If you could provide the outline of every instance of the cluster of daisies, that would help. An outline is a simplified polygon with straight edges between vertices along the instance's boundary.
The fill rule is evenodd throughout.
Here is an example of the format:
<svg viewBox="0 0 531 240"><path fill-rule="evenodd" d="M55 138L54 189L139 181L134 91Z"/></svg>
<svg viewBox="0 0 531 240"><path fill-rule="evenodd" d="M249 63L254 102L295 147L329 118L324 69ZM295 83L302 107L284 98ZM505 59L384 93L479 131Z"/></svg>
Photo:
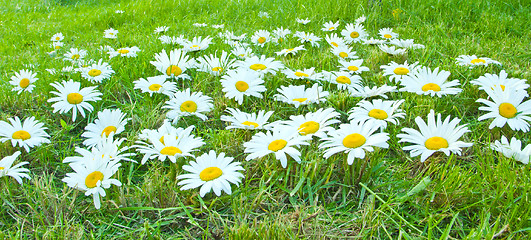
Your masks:
<svg viewBox="0 0 531 240"><path fill-rule="evenodd" d="M363 159L377 148L388 148L389 133L385 131L390 124L397 125L407 114L401 107L405 100L388 100L387 93L399 91L434 97L458 94L462 91L459 80L449 80L450 72L438 68L432 69L417 62L391 63L381 66L384 76L388 76L390 85L366 86L361 74L370 71L352 48L354 44L377 45L382 51L392 55L402 55L411 50L425 48L411 39L398 39L399 35L389 28L380 29L376 40L364 28L365 17L360 17L340 31L340 23L331 21L323 24L322 31L328 33L324 38L331 54L337 59L336 71L317 71L315 67L300 69L287 68L282 61L263 55L256 55L253 50L269 45L279 46L292 37L301 44L277 51L276 56L291 58L310 48L321 48L321 38L312 33L279 28L272 31L258 30L249 39L245 34L237 35L229 31L220 32L218 38L233 49L229 52L197 55L211 46L214 38L199 36L189 40L181 36L159 35L168 31L170 27L162 26L153 30L162 44L181 45L170 51L163 50L154 54L154 60L149 62L158 74L134 81L134 88L149 95L162 94L169 98L162 108L167 110L165 122L158 129L143 129L132 146L124 146L126 139L118 137L126 128L129 118L119 109L105 109L97 113L97 118L86 126L81 136L83 147L76 147L77 156L71 156L62 160L74 170L62 179L68 186L84 191L87 196L92 195L96 209L101 207L100 199L112 185L120 186L122 182L112 177L119 169L123 161L137 163L133 158L142 156L140 165L152 160L176 162L179 157L193 159L183 166L184 174L177 176L181 190L200 188L200 197L212 191L218 196L223 192L231 194L231 184L239 185L244 177L242 164L221 152L198 153L206 142L199 136L194 135L195 126L174 127L182 118L197 117L206 121L213 107L213 99L203 92L194 92L190 88L178 89L177 81L192 81L193 71L209 74L218 79L226 98L242 106L250 98L278 101L296 108L310 104L318 105L327 101L330 91L343 91L361 100L348 113L348 123L339 121L341 114L332 108L320 108L315 111L291 116L287 119L269 122L274 111L245 112L237 108L227 108L220 119L227 123L226 129L242 129L256 132L243 146L247 161L271 155L285 168L290 158L300 163L303 148L313 141L319 141L318 148L322 149L324 159L343 152L349 165L356 159ZM74 122L94 110L93 103L102 100L102 94L98 89L99 84L111 78L115 73L110 64L101 59L97 61L88 58L87 50L72 48L58 58L70 64L61 70L79 74L81 78L95 85L81 88L81 82L72 80L50 83L57 90L50 92L55 96L49 99L54 113L71 114ZM528 85L524 79L509 78L504 70L497 74L486 74L471 82L487 93L488 98L476 100L486 105L478 109L487 113L478 120L494 119L489 128L502 127L506 124L515 131L528 132L531 112L531 101L526 100ZM462 149L473 145L459 139L469 131L465 124L460 125L460 119L438 114L431 110L425 119L419 116L414 119L418 129L404 127L398 136L400 142L410 143L402 149L423 162L436 152L461 154ZM16 115L7 122L0 120L0 142L11 141L13 147L20 146L29 152L31 148L50 142L45 126L33 117L21 121ZM503 138L491 145L493 149L527 164L531 153L531 144L522 150L520 140ZM28 169L22 167L26 162L12 166L20 151L0 161L0 176L12 176L21 184L23 178L29 178ZM22 70L11 77L12 90L19 93L30 92L35 88L36 74L30 70ZM111 58L118 56L129 58L136 57L141 50L137 47L114 49L108 45L99 49ZM457 64L473 67L500 63L488 58L462 55L456 58ZM265 83L279 74L294 82L311 83L309 87L305 85L284 85L277 88L275 94L271 94ZM116 38L118 30L110 29L105 31L106 38ZM51 37L54 43L63 39L63 35L59 33ZM309 19L296 19L300 24L308 24ZM58 72L54 69L45 69L52 75Z"/></svg>

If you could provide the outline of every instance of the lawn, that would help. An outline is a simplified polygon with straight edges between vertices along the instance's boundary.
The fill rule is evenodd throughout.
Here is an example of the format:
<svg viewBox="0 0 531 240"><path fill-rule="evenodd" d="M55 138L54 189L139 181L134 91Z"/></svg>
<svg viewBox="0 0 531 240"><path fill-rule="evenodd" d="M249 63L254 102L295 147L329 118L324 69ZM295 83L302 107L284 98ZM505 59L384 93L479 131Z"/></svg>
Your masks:
<svg viewBox="0 0 531 240"><path fill-rule="evenodd" d="M508 78L531 79L531 4L527 1L421 0L249 1L163 1L141 0L134 1L0 0L0 122L16 116L23 120L33 116L45 126L49 141L28 151L7 141L0 143L0 159L22 151L15 163L26 162L30 178L20 184L12 177L0 177L0 239L282 239L527 239L531 230L531 167L491 149L490 145L503 136L521 140L524 146L531 143L528 133L508 126L489 128L493 119L477 120L485 113L478 99L488 99L487 93L471 82L486 74L508 73ZM265 90L257 97L245 96L242 103L225 96L221 78L194 68L186 70L191 80L170 78L179 90L189 89L212 98L212 106L203 119L196 116L186 116L174 122L174 127L196 126L191 132L205 143L188 156L176 159L175 163L150 159L141 165L144 154L137 151L142 130L160 128L166 118L168 96L156 93L151 96L135 88L135 81L162 74L150 62L155 60L155 54L181 48L181 44L164 44L158 39L162 34L190 39L211 36L212 42L207 49L186 53L191 58L198 59L202 56L232 51L219 34L228 30L237 35L245 34L254 55L274 58L291 70L313 68L316 72L339 71L337 58L324 38L331 33L340 34L347 24L354 23L361 16L367 17L363 24L370 38L381 39L377 31L388 27L402 39L412 39L426 48L410 49L405 55L389 55L376 46L359 43L349 44L368 69L359 75L364 86L402 86L390 80L379 67L391 63L413 63L450 72L449 81L458 80L461 92L440 97L401 91L387 93L388 100L405 100L400 106L406 116L376 133L388 133L387 148L377 147L349 164L346 152L326 157L318 137L306 139L307 145L300 146L300 163L288 156L286 168L272 154L248 160L245 143L264 130L226 129L230 123L220 120L229 107L246 112L274 111L268 122L289 120L291 116L301 115L332 107L338 114L337 120L344 124L349 122L349 111L363 100L383 99L354 97L346 90L326 81L318 82L329 95L324 101L297 107L274 99L280 86L303 85L308 88L317 82L301 79L291 79L281 72L261 76ZM92 197L62 181L73 169L62 160L77 155L76 147L83 148L85 127L93 122L104 109L120 109L129 119L124 130L114 138L125 138L122 145L137 163L124 161L112 177L121 182L121 186L112 185L101 199L101 208L96 208ZM412 144L398 141L405 128L419 129L414 118L426 119L431 110L443 117L459 118L469 129L459 140L474 145L461 148L461 154L436 152L423 162L404 148ZM177 176L187 173L182 167L210 150L232 157L245 169L240 185L231 184L232 193L218 196L213 192L201 196L199 188L181 190ZM85 87L94 86L102 94L99 101L90 102L94 110L73 120L71 111L63 114L56 112L49 101L57 90L52 84L71 79ZM102 60L111 66L115 74L99 83L90 82L78 72L66 72L61 70L74 64L61 58L71 47L88 51L85 59ZM11 78L23 68L38 74L33 92L12 92ZM257 30L273 31L279 27L292 31L280 44L269 42L262 47L251 43L251 38ZM455 64L459 55L474 55L491 58L501 63L471 68ZM105 45L115 49L136 46L140 49L136 57L112 57L102 50ZM321 38L318 46L300 42L294 35L297 31L310 32ZM294 55L280 56L274 53L301 45L306 49ZM50 37L59 32L64 35L62 48L55 50ZM339 21L338 31L323 32L323 23ZM117 39L104 38L104 31L111 28L118 30ZM168 25L168 32L154 33L155 28ZM307 24L297 23L296 18L312 20ZM340 123L329 125L338 130ZM193 23L206 23L202 28Z"/></svg>

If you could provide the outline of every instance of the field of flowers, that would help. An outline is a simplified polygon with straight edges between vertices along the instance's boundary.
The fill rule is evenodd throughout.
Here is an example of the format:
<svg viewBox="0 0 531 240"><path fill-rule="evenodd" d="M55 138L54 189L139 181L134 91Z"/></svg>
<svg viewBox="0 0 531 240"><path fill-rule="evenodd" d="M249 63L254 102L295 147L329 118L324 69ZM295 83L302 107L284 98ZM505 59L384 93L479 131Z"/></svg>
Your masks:
<svg viewBox="0 0 531 240"><path fill-rule="evenodd" d="M237 239L349 238L370 239L459 239L526 238L531 230L531 142L528 134L531 121L531 104L528 81L531 77L531 29L526 22L531 18L531 4L524 1L371 1L146 1L1 1L0 90L0 238L88 239L172 238Z"/></svg>

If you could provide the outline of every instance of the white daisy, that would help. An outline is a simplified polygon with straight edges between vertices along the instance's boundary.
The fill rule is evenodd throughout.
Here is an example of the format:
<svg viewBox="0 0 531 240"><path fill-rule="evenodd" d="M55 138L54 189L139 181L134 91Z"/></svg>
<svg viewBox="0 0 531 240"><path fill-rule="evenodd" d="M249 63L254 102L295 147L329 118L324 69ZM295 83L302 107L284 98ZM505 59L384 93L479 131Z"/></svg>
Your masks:
<svg viewBox="0 0 531 240"><path fill-rule="evenodd" d="M69 61L75 63L79 61L83 60L87 53L87 52L88 51L75 48L71 48L69 51L64 54L63 61Z"/></svg>
<svg viewBox="0 0 531 240"><path fill-rule="evenodd" d="M105 137L89 150L88 149L76 147L75 152L82 156L74 156L66 157L63 161L63 163L80 164L85 164L86 161L92 161L99 158L101 156L108 156L110 161L114 161L118 162L123 161L128 161L138 163L128 157L137 155L133 153L124 153L130 149L130 147L119 148L126 139L124 138L114 140L114 133L112 133L107 137Z"/></svg>
<svg viewBox="0 0 531 240"><path fill-rule="evenodd" d="M224 51L222 51L222 55L218 58L217 56L211 54L207 56L207 55L200 57L197 59L199 67L198 70L204 72L206 72L210 74L215 76L219 76L226 72L227 70L231 69L235 61L234 59L229 59L228 53Z"/></svg>
<svg viewBox="0 0 531 240"><path fill-rule="evenodd" d="M509 158L513 158L518 161L524 164L528 164L530 160L531 154L531 144L527 145L524 149L521 149L522 145L521 141L512 136L510 143L505 136L501 136L501 142L497 140L492 144L490 146L491 149L502 153L505 157Z"/></svg>
<svg viewBox="0 0 531 240"><path fill-rule="evenodd" d="M63 40L64 39L64 35L60 32L55 34L51 37L51 41L54 42L59 42Z"/></svg>
<svg viewBox="0 0 531 240"><path fill-rule="evenodd" d="M185 40L183 36L184 35L182 35L178 37L172 37L164 35L163 35L158 38L163 44L175 44L184 45Z"/></svg>
<svg viewBox="0 0 531 240"><path fill-rule="evenodd" d="M137 57L137 53L141 51L138 47L134 46L133 47L129 47L121 48L111 51L107 52L109 54L109 58L112 58L118 56L131 58L132 57Z"/></svg>
<svg viewBox="0 0 531 240"><path fill-rule="evenodd" d="M20 184L22 184L22 179L24 178L31 179L31 177L27 174L31 171L27 169L22 167L22 166L30 163L26 162L22 162L12 166L17 157L22 153L18 151L13 154L14 155L6 156L0 160L0 177L8 176L12 177Z"/></svg>
<svg viewBox="0 0 531 240"><path fill-rule="evenodd" d="M203 114L209 112L213 108L212 99L211 97L204 95L200 92L191 92L190 88L185 89L187 90L181 91L177 91L174 95L162 108L170 109L166 115L174 124L178 122L181 117L195 115L203 120L207 120L207 116Z"/></svg>
<svg viewBox="0 0 531 240"><path fill-rule="evenodd" d="M381 69L383 69L383 75L386 76L390 76L389 79L390 80L397 83L401 82L401 81L406 75L410 74L414 74L416 71L420 66L418 66L418 62L416 62L412 64L408 64L406 60L403 64L399 64L392 61L389 64L380 66Z"/></svg>
<svg viewBox="0 0 531 240"><path fill-rule="evenodd" d="M117 38L118 30L116 30L112 28L109 29L105 30L104 31L104 38L112 39L116 39Z"/></svg>
<svg viewBox="0 0 531 240"><path fill-rule="evenodd" d="M478 57L475 55L461 55L456 58L456 62L458 65L465 66L470 66L470 68L474 68L476 66L489 66L487 65L492 64L503 65L499 62L485 57Z"/></svg>
<svg viewBox="0 0 531 240"><path fill-rule="evenodd" d="M455 80L448 82L446 81L450 75L450 71L441 70L440 73L438 67L433 70L433 71L427 67L416 68L418 69L413 73L403 77L400 83L404 87L399 90L404 91L420 94L418 95L428 95L441 97L445 95L451 94L451 95L460 93L462 89L452 87L460 85L459 80Z"/></svg>
<svg viewBox="0 0 531 240"><path fill-rule="evenodd" d="M529 123L531 120L531 100L523 101L527 95L527 91L506 88L504 92L501 86L494 86L496 87L483 89L493 101L485 99L479 99L476 101L488 105L477 108L480 110L490 112L479 117L478 120L480 121L491 118L495 118L489 126L489 130L495 127L502 127L507 123L512 130L527 132L529 131Z"/></svg>
<svg viewBox="0 0 531 240"><path fill-rule="evenodd" d="M219 29L224 28L224 24L219 24L215 25L212 25L212 28Z"/></svg>
<svg viewBox="0 0 531 240"><path fill-rule="evenodd" d="M226 39L226 40L233 41L237 42L242 41L246 38L246 33L244 33L240 35L236 35L232 32L227 30L223 33L219 32L219 36Z"/></svg>
<svg viewBox="0 0 531 240"><path fill-rule="evenodd" d="M134 89L140 89L144 93L149 93L150 97L155 93L161 93L170 97L174 95L177 90L176 83L171 81L167 81L166 76L160 75L162 76L148 77L147 79L141 78L138 80L134 81Z"/></svg>
<svg viewBox="0 0 531 240"><path fill-rule="evenodd" d="M371 37L370 39L362 39L364 45L378 45L385 44L386 42L385 40L377 39L375 39Z"/></svg>
<svg viewBox="0 0 531 240"><path fill-rule="evenodd" d="M414 43L414 39L404 39L406 40L400 39L391 39L389 42L389 44L395 45L395 46L403 48L416 49L426 48L425 47L425 46L421 44L416 44Z"/></svg>
<svg viewBox="0 0 531 240"><path fill-rule="evenodd" d="M406 100L390 101L384 101L380 99L375 99L371 102L363 100L357 103L357 107L353 107L349 112L349 115L348 119L352 122L367 122L367 124L380 126L381 130L387 128L387 124L390 123L397 125L399 124L399 118L404 118L406 114L398 107Z"/></svg>
<svg viewBox="0 0 531 240"><path fill-rule="evenodd" d="M379 45L378 47L384 52L391 55L404 55L407 51L407 49L403 48L402 49L398 48L394 47L396 46Z"/></svg>
<svg viewBox="0 0 531 240"><path fill-rule="evenodd" d="M8 119L10 123L4 121L0 121L0 142L5 142L9 140L11 141L13 147L18 145L26 150L26 152L29 152L31 148L39 146L44 143L50 143L49 136L45 131L47 128L43 124L36 120L34 116L25 119L23 123L21 121L16 115L14 118L10 118Z"/></svg>
<svg viewBox="0 0 531 240"><path fill-rule="evenodd" d="M296 22L297 22L301 24L305 25L311 21L311 20L307 18L305 19L296 18Z"/></svg>
<svg viewBox="0 0 531 240"><path fill-rule="evenodd" d="M321 80L322 76L322 75L315 72L315 68L313 66L312 68L301 70L296 70L294 71L288 68L285 69L281 71L282 73L286 75L287 78L294 79L303 79L315 81Z"/></svg>
<svg viewBox="0 0 531 240"><path fill-rule="evenodd" d="M195 151L200 147L205 144L200 137L196 137L192 135L183 135L167 134L162 136L162 141L158 134L150 134L149 139L150 143L146 143L141 141L137 141L138 145L131 146L137 148L137 151L144 155L140 163L143 164L149 159L154 159L156 158L161 161L168 159L175 164L177 158L184 157L194 157L191 153Z"/></svg>
<svg viewBox="0 0 531 240"><path fill-rule="evenodd" d="M331 33L333 34L327 35L325 36L325 40L333 47L345 46L346 44L344 39L340 37L338 37L336 33Z"/></svg>
<svg viewBox="0 0 531 240"><path fill-rule="evenodd" d="M39 79L35 76L38 74L33 72L30 70L24 69L17 72L15 72L13 77L12 75L11 80L9 83L14 86L16 86L11 90L14 91L18 91L18 95L19 94L25 91L31 93L35 87L34 83Z"/></svg>
<svg viewBox="0 0 531 240"><path fill-rule="evenodd" d="M158 141L163 144L165 144L164 140L164 136L167 135L176 136L176 139L185 137L189 137L196 138L192 133L196 126L192 125L186 128L175 128L168 119L164 119L163 124L157 130L151 129L143 129L139 135L139 139L144 140L148 140L153 139Z"/></svg>
<svg viewBox="0 0 531 240"><path fill-rule="evenodd" d="M89 123L85 128L85 132L81 136L87 139L82 143L85 145L91 147L95 146L106 138L112 133L115 135L119 134L125 130L125 126L130 119L131 118L125 118L126 114L122 113L120 109L110 110L111 109L106 109L97 113L98 118L94 120L94 123Z"/></svg>
<svg viewBox="0 0 531 240"><path fill-rule="evenodd" d="M61 113L66 113L72 110L72 121L75 121L77 116L77 111L79 111L84 119L85 115L85 109L90 112L94 109L88 102L102 100L99 96L103 95L96 88L96 86L80 89L80 83L72 80L66 81L63 80L61 84L57 83L52 83L50 84L58 90L56 91L50 91L57 96L48 100L48 102L57 102L52 105L53 109L54 107L53 113L57 112Z"/></svg>
<svg viewBox="0 0 531 240"><path fill-rule="evenodd" d="M287 56L289 54L295 55L299 52L297 51L306 50L303 45L301 45L299 46L294 48L284 49L278 52L274 52L278 55Z"/></svg>
<svg viewBox="0 0 531 240"><path fill-rule="evenodd" d="M212 41L212 38L208 36L203 39L200 35L199 37L195 37L190 41L185 40L183 46L183 51L191 52L196 51L200 51L204 50L208 48Z"/></svg>
<svg viewBox="0 0 531 240"><path fill-rule="evenodd" d="M435 114L433 110L429 111L427 124L420 116L415 118L415 121L419 128L420 132L411 128L403 128L402 130L406 134L398 134L397 137L400 138L399 142L408 142L414 144L403 148L403 150L407 151L411 150L410 154L412 158L421 155L421 162L423 162L435 152L444 152L448 157L451 153L455 153L461 156L461 147L469 147L473 145L472 143L467 143L457 140L465 133L470 132L466 126L466 124L458 126L460 120L459 118L455 118L450 121L450 116L446 117L443 121L440 113L435 119Z"/></svg>
<svg viewBox="0 0 531 240"><path fill-rule="evenodd" d="M356 56L356 51L353 51L352 48L345 45L339 45L341 46L331 48L331 52L336 56L340 58L340 60L352 59L356 59L360 57Z"/></svg>
<svg viewBox="0 0 531 240"><path fill-rule="evenodd" d="M521 90L525 91L529 86L526 82L528 82L524 79L512 78L507 78L508 74L503 70L498 74L500 75L486 73L484 76L481 76L477 79L471 81L472 84L479 86L479 90L492 89L496 86L501 86L502 90L508 89Z"/></svg>
<svg viewBox="0 0 531 240"><path fill-rule="evenodd" d="M194 23L193 26L198 27L204 27L209 26L205 23Z"/></svg>
<svg viewBox="0 0 531 240"><path fill-rule="evenodd" d="M307 42L311 44L311 46L315 47L319 47L320 46L319 41L322 39L313 34L314 33L309 33L298 31L293 35L297 37L301 43L305 43Z"/></svg>
<svg viewBox="0 0 531 240"><path fill-rule="evenodd" d="M240 59L245 59L254 56L254 55L251 48L250 47L246 47L238 45L231 51L231 53Z"/></svg>
<svg viewBox="0 0 531 240"><path fill-rule="evenodd" d="M284 41L291 32L289 29L284 29L283 26L272 31L273 37L273 41L276 43L283 43Z"/></svg>
<svg viewBox="0 0 531 240"><path fill-rule="evenodd" d="M341 65L337 66L340 68L340 71L347 71L352 74L360 74L365 71L369 71L370 70L368 67L362 66L364 59L346 61L341 59L340 58L339 63Z"/></svg>
<svg viewBox="0 0 531 240"><path fill-rule="evenodd" d="M300 158L301 154L297 148L302 145L310 145L305 141L310 140L310 136L301 136L296 132L290 131L286 131L285 127L278 125L270 131L265 132L267 133L260 132L254 135L251 140L242 144L245 148L244 153L250 153L246 158L247 161L253 159L260 158L272 153L274 153L276 159L280 161L283 168L287 167L287 154L293 158L299 164L301 160Z"/></svg>
<svg viewBox="0 0 531 240"><path fill-rule="evenodd" d="M161 53L156 53L155 56L156 61L150 61L151 64L156 67L156 69L168 78L173 77L185 79L191 79L188 75L184 73L187 69L193 66L195 61L193 59L189 60L189 56L185 55L187 53L180 50L176 49L171 51L169 57L164 49Z"/></svg>
<svg viewBox="0 0 531 240"><path fill-rule="evenodd" d="M364 99L367 98L379 96L385 99L389 97L385 94L392 92L396 92L397 87L395 86L389 86L385 84L381 87L375 86L371 88L367 86L358 85L354 85L351 87L347 88L351 95L351 96L356 97L360 97Z"/></svg>
<svg viewBox="0 0 531 240"><path fill-rule="evenodd" d="M241 105L243 101L244 96L252 96L260 98L263 98L261 93L267 90L263 85L264 81L260 78L260 74L258 72L244 69L240 69L238 70L229 70L226 75L224 75L220 81L223 88L222 90L227 98L233 98Z"/></svg>
<svg viewBox="0 0 531 240"><path fill-rule="evenodd" d="M363 24L357 23L355 25L351 23L347 24L345 29L341 31L341 34L344 38L346 43L354 43L359 42L367 38L368 34L364 28Z"/></svg>
<svg viewBox="0 0 531 240"><path fill-rule="evenodd" d="M337 118L341 115L332 108L325 109L321 108L314 112L310 112L305 115L290 116L290 120L282 122L290 129L286 131L294 131L299 133L300 135L312 137L315 136L319 138L324 138L328 136L326 133L335 129L329 125L335 124L340 122Z"/></svg>
<svg viewBox="0 0 531 240"><path fill-rule="evenodd" d="M114 71L108 63L104 62L103 62L101 58L97 63L92 64L92 66L85 68L82 69L81 76L86 79L93 83L100 83L104 80L108 79L115 73Z"/></svg>
<svg viewBox="0 0 531 240"><path fill-rule="evenodd" d="M363 14L362 16L356 19L355 22L356 24L360 24L364 22L365 22L366 18Z"/></svg>
<svg viewBox="0 0 531 240"><path fill-rule="evenodd" d="M400 34L394 33L392 28L383 28L379 30L379 34L381 38L388 40L398 38Z"/></svg>
<svg viewBox="0 0 531 240"><path fill-rule="evenodd" d="M160 33L165 32L169 30L169 27L165 26L159 26L161 27L157 27L154 31L154 33Z"/></svg>
<svg viewBox="0 0 531 240"><path fill-rule="evenodd" d="M353 75L350 73L346 71L336 72L335 71L331 72L324 71L322 72L323 80L324 80L337 85L338 89L347 89L360 84L362 79L359 75Z"/></svg>
<svg viewBox="0 0 531 240"><path fill-rule="evenodd" d="M279 61L275 61L274 58L268 58L264 55L261 55L260 58L256 56L253 56L246 59L242 61L243 60L238 60L235 64L236 67L238 67L246 69L250 69L260 73L260 76L264 76L265 74L270 73L276 76L276 72L284 68L284 67L283 63Z"/></svg>
<svg viewBox="0 0 531 240"><path fill-rule="evenodd" d="M266 30L259 30L254 33L255 34L251 37L251 41L252 43L261 47L264 47L266 43L270 42L272 38L270 32Z"/></svg>
<svg viewBox="0 0 531 240"><path fill-rule="evenodd" d="M50 45L54 50L54 52L60 49L64 46L64 43L62 42L52 42L52 44Z"/></svg>
<svg viewBox="0 0 531 240"><path fill-rule="evenodd" d="M365 158L365 151L371 152L375 151L373 147L388 148L387 140L389 140L388 133L383 132L377 133L373 133L379 128L378 126L365 123L354 123L353 122L346 124L341 124L337 130L329 131L328 133L329 137L321 139L323 141L319 146L320 149L326 148L323 158L328 158L333 155L342 152L348 153L347 162L351 166L355 158Z"/></svg>
<svg viewBox="0 0 531 240"><path fill-rule="evenodd" d="M280 93L274 95L275 100L284 102L289 104L293 104L297 109L301 105L308 105L306 104L325 102L329 94L329 91L323 91L323 88L316 83L310 88L306 89L304 85L295 86L291 85L287 86L282 86L276 90Z"/></svg>
<svg viewBox="0 0 531 240"><path fill-rule="evenodd" d="M267 122L274 112L272 111L265 112L264 110L259 110L258 113L252 112L254 113L246 113L239 110L240 109L227 108L226 111L231 115L223 115L219 118L223 121L230 122L230 124L224 129L234 129L232 128L241 129L252 129L250 130L259 129L263 129L270 130L273 126Z"/></svg>
<svg viewBox="0 0 531 240"><path fill-rule="evenodd" d="M260 11L262 12L259 12L257 16L261 18L268 19L266 18L270 18L269 14L266 12Z"/></svg>
<svg viewBox="0 0 531 240"><path fill-rule="evenodd" d="M327 22L323 24L323 28L320 30L325 31L335 31L339 26L339 21L338 21L334 23L333 21L328 21L330 22Z"/></svg>

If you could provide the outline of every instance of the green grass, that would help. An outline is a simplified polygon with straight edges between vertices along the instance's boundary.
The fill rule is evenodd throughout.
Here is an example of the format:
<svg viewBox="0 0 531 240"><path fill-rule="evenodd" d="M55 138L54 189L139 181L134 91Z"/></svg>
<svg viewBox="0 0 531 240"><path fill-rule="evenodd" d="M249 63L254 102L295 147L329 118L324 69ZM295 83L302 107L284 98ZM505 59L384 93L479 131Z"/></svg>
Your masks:
<svg viewBox="0 0 531 240"><path fill-rule="evenodd" d="M488 130L489 121L476 121L481 114L475 99L487 97L469 82L486 73L497 73L503 68L511 77L531 79L531 30L527 22L531 17L531 4L526 1L462 0L432 1L346 1L150 1L146 0L128 1L12 1L0 0L0 41L0 121L15 116L22 118L34 116L46 125L52 141L24 154L18 161L28 161L32 179L19 185L11 178L0 179L0 238L51 239L111 239L225 238L244 239L334 238L383 239L490 239L494 236L512 239L527 239L531 228L531 168L499 155L488 148L488 144L504 135L508 137L516 136L526 144L531 144L529 135L507 128ZM61 162L65 157L75 155L74 148L81 145L81 134L85 126L96 118L96 112L108 108L119 108L132 119L121 136L128 139L127 144L132 146L142 128L159 128L165 116L163 96L150 97L133 89L133 80L157 75L155 68L149 64L155 53L174 48L160 43L152 31L160 25L170 26L169 36L217 36L218 29L193 27L192 23L225 24L225 29L250 37L258 29L272 30L278 27L312 32L324 38L325 34L320 29L323 22L340 20L342 28L362 15L367 16L366 28L373 37L380 28L391 27L404 39L413 39L427 48L413 51L405 58L389 57L373 46L355 45L354 49L372 71L362 75L366 84L372 86L388 82L378 67L391 61L419 61L421 65L451 71L450 80L459 79L464 89L459 95L440 98L403 93L390 94L391 99L406 99L402 106L408 115L399 126L391 125L386 131L390 133L389 149L380 149L349 166L345 154L323 159L316 140L302 150L302 162L298 165L290 158L286 170L271 156L246 162L243 145L253 134L240 130L228 131L219 119L227 107L256 111L260 109L276 111L271 120L288 119L290 115L302 114L323 107L333 107L344 114L359 101L327 84L324 88L332 93L327 103L296 108L270 100L278 86L304 83L290 81L281 74L266 77L266 99L248 98L241 107L235 101L224 98L218 78L191 70L192 81L179 83L180 88L190 87L213 98L214 106L207 121L192 117L179 122L178 127L196 125L195 133L207 142L199 152L225 152L243 163L245 178L240 187L233 186L233 194L219 197L209 193L202 199L196 190L181 191L169 172L190 160L179 160L175 166L169 162L148 161L145 165L124 163L115 176L124 186L109 188L100 210L95 210L91 197L85 197L83 192L69 188L60 180L72 169ZM92 85L78 75L50 75L43 69L64 67L65 62L48 57L50 37L60 31L66 36L63 52L73 46L89 51L88 58L106 58L98 52L99 46L138 46L142 51L137 58L108 60L117 74L98 86L103 100L93 104L95 110L87 118L71 122L71 115L53 114L49 99L54 88L49 83L71 79L81 81L83 86ZM463 156L437 154L424 163L404 152L396 137L403 127L416 128L414 117L425 116L430 110L460 118L472 132L464 135L464 142L473 142L474 146L463 150ZM277 57L289 67L333 71L337 65L323 38L320 48L311 48L296 57L289 58ZM39 79L33 93L15 94L8 82L13 72L25 68L23 64L35 64ZM455 65L455 58L463 53L489 57L503 63L503 67L494 66L472 69ZM270 45L262 49L253 47L255 53L273 57L281 49L300 45L294 37L279 46ZM193 56L231 50L216 37L209 49ZM120 30L117 40L102 39L103 31L111 27ZM17 151L7 142L0 145L0 158ZM313 21L304 26L293 21L297 18L309 18ZM264 19L256 17L259 11L267 11L272 18ZM403 10L397 16L391 13L396 9ZM64 127L60 124L61 119L68 124Z"/></svg>

